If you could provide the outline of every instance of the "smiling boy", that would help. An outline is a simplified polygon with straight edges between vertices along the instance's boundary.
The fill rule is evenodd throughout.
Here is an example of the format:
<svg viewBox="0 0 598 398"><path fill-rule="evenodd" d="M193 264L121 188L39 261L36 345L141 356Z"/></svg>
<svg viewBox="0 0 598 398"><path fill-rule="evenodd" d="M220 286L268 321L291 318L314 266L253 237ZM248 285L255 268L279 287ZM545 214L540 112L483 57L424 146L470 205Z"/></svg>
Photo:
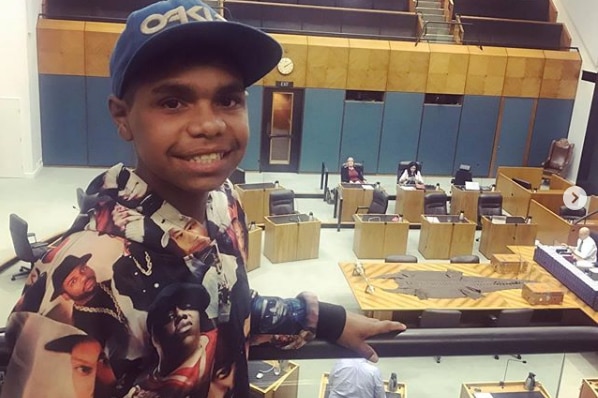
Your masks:
<svg viewBox="0 0 598 398"><path fill-rule="evenodd" d="M265 340L284 348L298 348L316 336L345 346L376 362L378 356L363 340L376 334L404 330L405 326L399 322L380 321L345 312L342 307L318 301L314 294L305 292L292 299L260 296L249 289L245 270L246 246L237 241L247 235L244 212L228 178L244 156L249 134L245 89L269 72L281 57L281 46L267 34L248 26L227 21L199 0L168 0L153 4L131 14L113 52L110 65L113 92L108 105L119 135L133 144L137 155L137 165L134 171L118 164L94 179L85 194L97 196L95 207L83 216L89 218L83 228L74 228L35 267L52 279L64 257L86 255L111 306L86 308L89 320L85 326L94 325L105 337L100 342L118 381L108 396L152 396L153 392L144 383L158 364L158 355L150 340L146 322L148 314L146 303L155 303L163 292L180 283L202 285L209 299L206 308L207 323L214 325L206 350L214 353L202 367L209 370L208 377L194 377L195 367L185 368L185 381L178 389L175 383L159 396L198 396L249 397L247 358L249 343ZM49 287L38 308L40 314L51 314L56 307L73 309L72 304ZM128 339L112 338L118 332L101 320L115 308L128 333ZM20 335L17 327L11 328L12 315L7 327L16 345L25 345L34 340L31 335ZM264 316L262 308L280 308L281 319ZM6 383L27 379L28 375L8 373ZM45 327L52 328L58 319L48 319ZM126 270L126 290L119 282ZM183 239L171 231L185 231ZM158 279L154 275L166 275L170 277ZM182 244L197 241L203 244Z"/></svg>

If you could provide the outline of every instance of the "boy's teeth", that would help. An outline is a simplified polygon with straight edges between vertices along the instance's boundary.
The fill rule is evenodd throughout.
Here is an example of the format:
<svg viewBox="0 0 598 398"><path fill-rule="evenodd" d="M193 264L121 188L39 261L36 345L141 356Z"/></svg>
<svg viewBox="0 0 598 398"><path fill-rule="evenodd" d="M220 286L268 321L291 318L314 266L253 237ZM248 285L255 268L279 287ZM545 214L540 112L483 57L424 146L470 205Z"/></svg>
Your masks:
<svg viewBox="0 0 598 398"><path fill-rule="evenodd" d="M191 157L189 161L206 163L211 162L216 160L220 160L221 156L219 153L211 153L213 154L208 154L197 156Z"/></svg>

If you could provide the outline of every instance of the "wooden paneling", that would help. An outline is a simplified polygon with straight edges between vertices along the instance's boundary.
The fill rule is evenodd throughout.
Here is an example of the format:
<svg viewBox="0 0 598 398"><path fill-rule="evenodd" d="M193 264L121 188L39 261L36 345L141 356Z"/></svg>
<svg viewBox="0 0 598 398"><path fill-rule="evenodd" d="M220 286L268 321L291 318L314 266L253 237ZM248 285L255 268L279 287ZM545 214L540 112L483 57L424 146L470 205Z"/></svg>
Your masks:
<svg viewBox="0 0 598 398"><path fill-rule="evenodd" d="M581 59L580 54L576 51L550 51L544 50L545 62L542 84L540 93L540 97L545 98L550 98L573 99L575 98L581 67Z"/></svg>
<svg viewBox="0 0 598 398"><path fill-rule="evenodd" d="M124 28L123 24L91 22L85 22L85 29L84 41L85 51L85 74L88 76L105 77L109 77L109 62L111 54L119 35Z"/></svg>
<svg viewBox="0 0 598 398"><path fill-rule="evenodd" d="M522 97L528 97L535 98L539 96L544 70L545 59L543 50L507 48L507 52L508 58L503 92L503 96Z"/></svg>
<svg viewBox="0 0 598 398"><path fill-rule="evenodd" d="M575 185L575 183L568 180L558 175L554 174L550 176L549 188L552 190L565 190L569 188L570 187Z"/></svg>
<svg viewBox="0 0 598 398"><path fill-rule="evenodd" d="M426 91L430 59L430 46L426 43L421 42L417 44L409 42L390 41L390 57L387 87L387 91L422 92Z"/></svg>
<svg viewBox="0 0 598 398"><path fill-rule="evenodd" d="M84 55L85 49L84 32L85 22L79 21L64 21L60 20L38 19L37 31L38 69L40 74L46 74L69 75L81 76L85 75L85 66Z"/></svg>
<svg viewBox="0 0 598 398"><path fill-rule="evenodd" d="M431 93L464 94L469 61L469 52L466 46L458 46L446 44L429 44L430 50L431 51L426 92Z"/></svg>
<svg viewBox="0 0 598 398"><path fill-rule="evenodd" d="M539 167L512 167L500 166L497 172L498 174L502 173L507 177L521 179L530 182L532 185L532 187L539 187L542 182L543 169Z"/></svg>
<svg viewBox="0 0 598 398"><path fill-rule="evenodd" d="M349 39L349 59L347 81L347 89L352 90L371 90L386 91L388 67L390 58L390 46L388 41L357 39Z"/></svg>
<svg viewBox="0 0 598 398"><path fill-rule="evenodd" d="M531 216L534 224L538 224L538 231L536 237L542 244L548 245L552 245L556 242L567 242L572 225L562 218L544 206L535 201L531 201L529 208L529 216Z"/></svg>
<svg viewBox="0 0 598 398"><path fill-rule="evenodd" d="M272 35L281 45L283 49L283 57L287 57L293 60L294 65L294 69L292 73L288 75L283 75L278 72L277 68L275 68L262 79L263 80L262 84L266 86L274 86L277 81L292 81L295 87L304 87L306 83L307 63L307 48L308 44L306 36L291 35L275 34L277 35Z"/></svg>
<svg viewBox="0 0 598 398"><path fill-rule="evenodd" d="M481 49L476 46L468 46L470 56L465 89L465 94L500 96L503 91L507 62L507 52L505 48L495 47L484 47Z"/></svg>
<svg viewBox="0 0 598 398"><path fill-rule="evenodd" d="M306 86L317 88L343 89L346 87L348 70L349 56L349 40L345 38L315 37L307 37L308 46Z"/></svg>

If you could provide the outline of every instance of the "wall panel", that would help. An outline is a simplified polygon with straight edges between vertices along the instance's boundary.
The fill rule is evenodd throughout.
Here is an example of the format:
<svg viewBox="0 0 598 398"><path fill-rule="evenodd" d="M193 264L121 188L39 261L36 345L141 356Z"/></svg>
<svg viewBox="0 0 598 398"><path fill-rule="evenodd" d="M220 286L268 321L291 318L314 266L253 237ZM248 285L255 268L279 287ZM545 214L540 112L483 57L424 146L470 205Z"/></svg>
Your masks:
<svg viewBox="0 0 598 398"><path fill-rule="evenodd" d="M324 161L330 172L334 173L338 172L337 166L342 162L339 158L339 152L343 119L345 90L318 89L306 89L304 93L304 113L299 172L320 172L322 160Z"/></svg>
<svg viewBox="0 0 598 398"><path fill-rule="evenodd" d="M404 160L411 160L416 158L417 154L419 137L423 107L424 94L420 93L411 93L391 92L386 94L385 100L382 130L378 163L378 173L396 173L398 162Z"/></svg>
<svg viewBox="0 0 598 398"><path fill-rule="evenodd" d="M377 169L383 109L384 104L380 102L345 101L340 154L341 161L343 161L349 156L353 156L356 162L364 162L364 172L366 175L375 173Z"/></svg>
<svg viewBox="0 0 598 398"><path fill-rule="evenodd" d="M548 154L549 147L552 140L567 137L573 108L574 101L565 99L547 99L539 98L535 118L527 166L539 166L545 159Z"/></svg>
<svg viewBox="0 0 598 398"><path fill-rule="evenodd" d="M87 165L87 151L86 116L85 101L85 77L79 76L40 74L39 82L42 136L42 157L45 166L58 165L81 166Z"/></svg>
<svg viewBox="0 0 598 398"><path fill-rule="evenodd" d="M499 115L501 122L500 134L497 145L493 173L494 174L498 166L522 166L525 155L525 149L528 136L528 132L534 104L534 99L522 98L504 98L503 105L502 115Z"/></svg>
<svg viewBox="0 0 598 398"><path fill-rule="evenodd" d="M263 109L263 86L252 86L247 89L249 95L247 98L247 104L249 121L250 135L245 155L239 167L248 170L254 171L259 169L260 144L261 140L262 111Z"/></svg>
<svg viewBox="0 0 598 398"><path fill-rule="evenodd" d="M455 153L459 123L462 107L459 105L446 105L424 104L422 124L419 143L417 160L422 161L422 170L425 180L425 175L449 175L453 174L452 166Z"/></svg>
<svg viewBox="0 0 598 398"><path fill-rule="evenodd" d="M474 176L488 176L494 141L497 124L500 101L500 97L482 96L465 96L463 103L453 170L455 172L460 164L468 164L472 166L472 172Z"/></svg>

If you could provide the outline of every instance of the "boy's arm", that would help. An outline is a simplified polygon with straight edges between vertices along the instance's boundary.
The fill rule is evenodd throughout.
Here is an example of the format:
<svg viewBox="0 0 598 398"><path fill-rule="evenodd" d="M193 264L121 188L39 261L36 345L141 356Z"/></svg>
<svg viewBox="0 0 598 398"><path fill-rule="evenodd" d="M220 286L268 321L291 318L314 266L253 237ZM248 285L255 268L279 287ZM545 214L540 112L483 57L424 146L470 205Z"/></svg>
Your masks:
<svg viewBox="0 0 598 398"><path fill-rule="evenodd" d="M294 299L283 299L275 297L261 296L254 292L252 296L251 327L252 343L257 344L269 342L284 349L297 349L316 337L337 343L354 351L370 361L377 362L378 357L372 347L365 343L366 339L381 333L398 332L407 329L402 323L389 321L381 321L345 311L343 307L336 305L317 301L316 295L304 291Z"/></svg>

